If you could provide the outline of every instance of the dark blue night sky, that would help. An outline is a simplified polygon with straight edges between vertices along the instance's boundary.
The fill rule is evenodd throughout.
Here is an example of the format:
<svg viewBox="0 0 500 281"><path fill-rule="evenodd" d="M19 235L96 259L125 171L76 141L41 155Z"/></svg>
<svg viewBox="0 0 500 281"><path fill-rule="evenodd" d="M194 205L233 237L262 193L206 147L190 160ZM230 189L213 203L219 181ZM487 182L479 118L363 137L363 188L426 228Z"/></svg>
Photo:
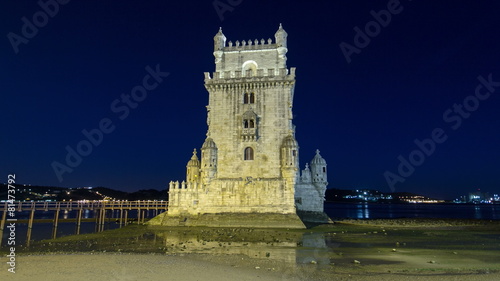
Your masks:
<svg viewBox="0 0 500 281"><path fill-rule="evenodd" d="M214 72L213 37L221 26L229 41L273 38L280 22L288 33L288 67L297 67L294 111L302 168L318 148L328 164L329 188L364 188L413 192L450 199L477 189L494 193L500 193L500 18L498 1L300 1L214 0L200 1L124 1L42 0L52 15L47 15L38 2L21 0L1 2L0 48L2 55L0 89L2 100L0 174L7 181L7 173L16 173L18 183L72 187L102 186L129 191L148 188L164 189L170 180L185 179L185 166L194 148L200 148L205 138L208 94L204 87L203 72ZM94 132L100 125L106 133L93 135L95 146L81 147L87 156L69 159L73 167L67 163L67 147L76 150L79 142L88 138L81 131ZM151 72L162 72L147 82L151 89L135 103L122 100L122 94L127 95ZM54 161L68 167L59 180L53 168Z"/></svg>

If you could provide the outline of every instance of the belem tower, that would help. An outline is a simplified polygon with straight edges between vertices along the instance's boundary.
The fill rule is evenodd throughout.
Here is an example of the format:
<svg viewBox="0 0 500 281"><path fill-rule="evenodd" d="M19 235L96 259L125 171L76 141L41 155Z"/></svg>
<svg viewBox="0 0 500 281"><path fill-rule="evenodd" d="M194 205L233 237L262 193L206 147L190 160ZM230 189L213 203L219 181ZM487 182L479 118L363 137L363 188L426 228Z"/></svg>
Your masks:
<svg viewBox="0 0 500 281"><path fill-rule="evenodd" d="M177 181L169 183L169 211L152 220L151 224L176 225L237 226L304 228L303 218L316 218L326 222L328 218L323 212L325 191L327 186L327 164L318 151L301 172L299 165L299 147L295 137L296 132L292 113L295 83L295 67L287 69L287 34L281 25L275 35L275 41L268 39L228 42L221 29L214 38L215 73L205 73L205 87L210 95L207 107L207 120L208 130L199 157L196 148L188 162L186 179L181 182Z"/></svg>

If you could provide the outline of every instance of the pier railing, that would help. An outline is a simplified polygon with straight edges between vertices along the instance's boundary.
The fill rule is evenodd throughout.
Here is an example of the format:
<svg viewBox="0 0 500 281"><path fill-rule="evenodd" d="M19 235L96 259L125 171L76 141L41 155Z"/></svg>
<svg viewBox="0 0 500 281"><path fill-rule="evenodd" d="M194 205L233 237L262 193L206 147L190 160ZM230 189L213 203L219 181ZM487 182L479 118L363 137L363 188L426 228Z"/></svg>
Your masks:
<svg viewBox="0 0 500 281"><path fill-rule="evenodd" d="M51 202L47 201L43 202L37 202L33 201L29 202L14 202L14 207L16 212L27 211L44 211L67 210L69 211L82 209L87 210L94 210L104 208L110 210L118 210L122 209L135 210L162 210L166 211L168 208L168 201L137 200L139 201L58 201ZM12 206L12 204L5 202L4 204L0 203L0 211L8 210L8 205Z"/></svg>
<svg viewBox="0 0 500 281"><path fill-rule="evenodd" d="M137 223L144 223L146 217L151 210L155 216L168 210L168 201L141 200L135 201L91 201L83 200L81 201L61 201L51 202L47 201L37 202L33 201L29 202L10 202L0 203L0 211L2 211L2 217L0 225L0 237L2 237L3 232L6 222L10 223L17 222L17 219L13 218L13 213L20 212L30 212L28 221L27 244L28 246L31 239L31 234L36 211L54 211L53 227L52 238L56 238L57 229L60 215L60 211L77 211L76 224L76 234L80 234L80 229L83 211L88 210L93 210L96 221L96 231L99 232L104 230L105 221L108 211L119 211L119 215L116 220L120 227L129 223L128 212L132 210L137 211Z"/></svg>

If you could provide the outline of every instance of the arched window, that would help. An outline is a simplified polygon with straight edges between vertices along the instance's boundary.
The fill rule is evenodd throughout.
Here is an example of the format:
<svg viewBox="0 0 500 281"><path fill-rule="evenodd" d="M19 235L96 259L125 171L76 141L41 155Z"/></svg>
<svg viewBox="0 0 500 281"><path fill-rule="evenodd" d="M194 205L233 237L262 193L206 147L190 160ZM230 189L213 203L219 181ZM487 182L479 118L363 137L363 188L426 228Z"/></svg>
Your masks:
<svg viewBox="0 0 500 281"><path fill-rule="evenodd" d="M244 93L243 96L243 103L246 104L254 104L255 102L255 93L251 92L253 93Z"/></svg>
<svg viewBox="0 0 500 281"><path fill-rule="evenodd" d="M258 68L258 66L256 62L252 60L251 60L244 62L242 66L242 73L246 76L255 76Z"/></svg>
<svg viewBox="0 0 500 281"><path fill-rule="evenodd" d="M243 122L243 127L246 129L250 129L248 128L252 129L255 128L255 121L252 119L244 119Z"/></svg>
<svg viewBox="0 0 500 281"><path fill-rule="evenodd" d="M246 149L245 147L244 154L244 160L254 160L254 153L253 148L249 147L247 147Z"/></svg>

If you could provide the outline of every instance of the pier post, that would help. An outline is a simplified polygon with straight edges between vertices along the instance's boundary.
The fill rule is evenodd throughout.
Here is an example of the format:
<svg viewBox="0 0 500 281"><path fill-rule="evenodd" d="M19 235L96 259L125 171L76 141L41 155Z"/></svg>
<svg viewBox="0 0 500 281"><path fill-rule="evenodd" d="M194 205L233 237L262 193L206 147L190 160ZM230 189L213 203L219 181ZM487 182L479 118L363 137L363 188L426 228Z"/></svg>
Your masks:
<svg viewBox="0 0 500 281"><path fill-rule="evenodd" d="M95 221L95 232L99 232L99 225L100 209L96 208L93 208L93 212L96 220Z"/></svg>
<svg viewBox="0 0 500 281"><path fill-rule="evenodd" d="M102 227L101 231L104 231L105 230L106 220L107 211L106 206L106 202L103 202L103 214Z"/></svg>
<svg viewBox="0 0 500 281"><path fill-rule="evenodd" d="M104 220L106 219L106 215L105 210L103 205L99 211L99 231L97 232L100 232L104 230Z"/></svg>
<svg viewBox="0 0 500 281"><path fill-rule="evenodd" d="M120 210L120 214L119 223L119 227L121 228L123 224L123 213L124 211L121 207Z"/></svg>
<svg viewBox="0 0 500 281"><path fill-rule="evenodd" d="M124 225L127 226L128 224L128 210L124 210L125 214L124 215Z"/></svg>
<svg viewBox="0 0 500 281"><path fill-rule="evenodd" d="M4 207L1 221L0 226L0 245L1 247L2 241L1 237L3 236L3 232L6 220L7 210L7 202L6 202Z"/></svg>
<svg viewBox="0 0 500 281"><path fill-rule="evenodd" d="M81 222L83 207L79 209L78 214L77 222L76 233L77 235L80 234Z"/></svg>
<svg viewBox="0 0 500 281"><path fill-rule="evenodd" d="M54 217L53 228L52 239L54 239L56 238L58 225L60 209L60 203L57 203L57 208Z"/></svg>
<svg viewBox="0 0 500 281"><path fill-rule="evenodd" d="M28 246L30 245L32 229L34 217L36 207L33 204L32 209L30 215L30 217L28 223L27 237L26 241L26 245Z"/></svg>

